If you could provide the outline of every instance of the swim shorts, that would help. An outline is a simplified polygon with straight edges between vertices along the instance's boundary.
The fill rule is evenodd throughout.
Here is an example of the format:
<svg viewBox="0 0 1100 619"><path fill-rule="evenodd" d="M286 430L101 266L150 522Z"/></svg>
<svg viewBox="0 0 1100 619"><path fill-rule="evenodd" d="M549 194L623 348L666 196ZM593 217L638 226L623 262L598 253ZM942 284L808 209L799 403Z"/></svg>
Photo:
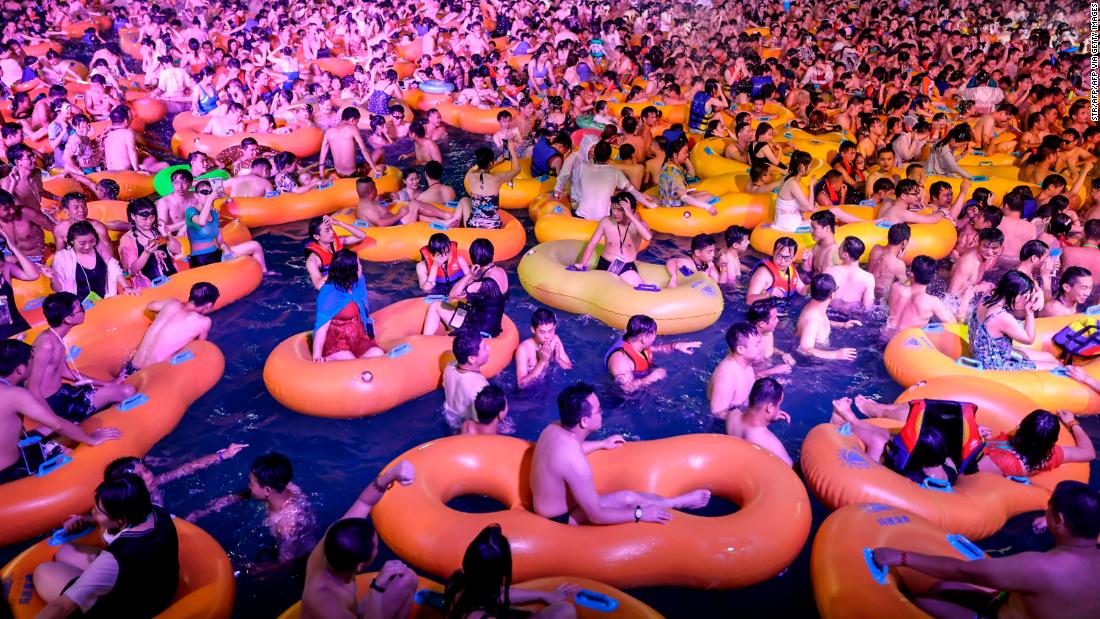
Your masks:
<svg viewBox="0 0 1100 619"><path fill-rule="evenodd" d="M67 383L62 383L58 391L46 399L52 410L60 417L74 423L79 423L86 419L96 412L92 402L95 388L88 384L78 385Z"/></svg>
<svg viewBox="0 0 1100 619"><path fill-rule="evenodd" d="M189 256L189 264L191 268L195 268L212 264L215 264L221 261L223 253L221 249L217 249L214 251L198 255L193 255Z"/></svg>
<svg viewBox="0 0 1100 619"><path fill-rule="evenodd" d="M612 263L606 260L602 257L600 257L596 265L596 270L601 270L608 271L612 264ZM635 262L632 261L624 264L617 275L627 271L631 271L638 272Z"/></svg>

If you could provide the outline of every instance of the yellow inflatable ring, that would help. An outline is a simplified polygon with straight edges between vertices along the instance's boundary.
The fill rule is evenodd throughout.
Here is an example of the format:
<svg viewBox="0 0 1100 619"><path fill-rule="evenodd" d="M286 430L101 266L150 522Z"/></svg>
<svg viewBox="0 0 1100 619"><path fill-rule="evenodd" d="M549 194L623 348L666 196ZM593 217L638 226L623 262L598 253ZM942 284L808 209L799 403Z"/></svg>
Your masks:
<svg viewBox="0 0 1100 619"><path fill-rule="evenodd" d="M536 239L541 243L559 240L575 240L586 242L590 239L598 224L597 221L576 217L567 205L553 198L551 194L544 194L535 199L529 207L529 215L533 222ZM639 253L648 247L650 241L642 239L639 248Z"/></svg>
<svg viewBox="0 0 1100 619"><path fill-rule="evenodd" d="M747 193L739 190L738 175L730 174L707 178L690 186L695 189L709 193L718 199L712 204L718 213L714 217L702 208L690 206L639 208L637 213L650 227L652 231L688 237L701 233L722 233L733 224L752 229L769 220L774 209L775 193ZM658 188L652 188L645 193L657 200Z"/></svg>
<svg viewBox="0 0 1100 619"><path fill-rule="evenodd" d="M532 202L541 194L552 192L557 180L557 176L547 175L536 178L532 176L530 157L525 157L520 159L521 172L511 181L501 186L499 196L499 207L506 209L521 209L528 208ZM490 171L495 174L503 173L511 170L511 164L508 160L492 167ZM464 179L464 184L468 193L470 190L469 185Z"/></svg>

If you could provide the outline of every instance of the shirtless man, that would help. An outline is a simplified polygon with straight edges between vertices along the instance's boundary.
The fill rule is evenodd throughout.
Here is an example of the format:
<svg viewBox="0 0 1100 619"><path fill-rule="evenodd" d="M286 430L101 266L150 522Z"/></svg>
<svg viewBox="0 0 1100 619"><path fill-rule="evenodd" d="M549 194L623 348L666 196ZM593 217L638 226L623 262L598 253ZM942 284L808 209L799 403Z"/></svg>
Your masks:
<svg viewBox="0 0 1100 619"><path fill-rule="evenodd" d="M57 224L53 230L54 239L66 239L69 228L72 224L81 221L88 221L95 230L99 241L96 248L105 261L115 258L114 249L111 244L107 226L98 220L88 218L87 199L82 193L71 192L62 196L61 205L68 217Z"/></svg>
<svg viewBox="0 0 1100 619"><path fill-rule="evenodd" d="M159 162L139 151L137 147L135 131L130 127L132 119L129 108L125 106L116 106L110 113L111 127L105 131L101 139L104 156L104 165L107 171L130 170L140 172L154 173L166 167L166 163Z"/></svg>
<svg viewBox="0 0 1100 619"><path fill-rule="evenodd" d="M609 372L623 392L629 394L664 379L668 375L664 369L655 366L651 356L655 352L670 352L677 351L690 355L701 346L701 342L695 341L655 344L657 333L657 322L650 317L643 315L635 315L628 320L625 331L621 339L613 344L605 355L605 362Z"/></svg>
<svg viewBox="0 0 1100 619"><path fill-rule="evenodd" d="M1079 312L1079 307L1088 302L1093 290L1093 280L1091 271L1083 267L1077 266L1069 266L1062 273L1056 289L1051 297L1047 299L1040 313L1040 317L1073 315Z"/></svg>
<svg viewBox="0 0 1100 619"><path fill-rule="evenodd" d="M84 93L84 102L83 109L93 118L100 120L106 118L114 105L117 105L119 102L110 97L105 89L106 81L102 75L92 75L88 81L88 85Z"/></svg>
<svg viewBox="0 0 1100 619"><path fill-rule="evenodd" d="M41 306L49 328L34 341L34 357L27 383L27 390L46 401L57 415L72 422L77 423L106 408L127 399L136 392L134 386L124 382L119 378L109 382L100 381L83 376L64 339L73 328L83 323L86 312L74 293L60 292L48 295Z"/></svg>
<svg viewBox="0 0 1100 619"><path fill-rule="evenodd" d="M601 219L586 246L579 261L572 266L576 270L587 270L592 256L597 246L602 242L604 247L594 269L608 271L616 275L628 284L635 287L644 283L635 264L641 242L652 240L652 234L647 224L636 215L634 196L627 192L620 192L613 197L609 216Z"/></svg>
<svg viewBox="0 0 1100 619"><path fill-rule="evenodd" d="M592 469L586 458L587 454L600 449L614 450L626 444L622 436L616 435L601 441L586 441L587 437L602 428L602 411L600 403L592 387L585 383L576 383L564 389L558 396L560 422L551 424L541 433L534 449L531 472L534 511L542 516L563 524L605 525L642 522L665 523L674 517L669 510L699 508L709 503L710 491L698 489L676 497L668 498L653 494L630 490L621 490L603 495L597 493Z"/></svg>
<svg viewBox="0 0 1100 619"><path fill-rule="evenodd" d="M836 219L834 214L829 211L819 211L812 214L810 220L811 236L815 242L814 246L804 252L801 268L807 275L811 273L822 273L832 266L840 264L839 247L835 239Z"/></svg>
<svg viewBox="0 0 1100 619"><path fill-rule="evenodd" d="M781 459L789 466L793 466L793 460L779 439L767 428L770 423L776 421L791 421L790 415L781 409L784 394L783 389L779 382L772 378L759 378L753 383L747 399L747 407L743 410L732 410L726 419L726 434L752 443L770 452Z"/></svg>
<svg viewBox="0 0 1100 619"><path fill-rule="evenodd" d="M414 146L414 150L413 155L416 165L421 165L431 162L435 162L442 163L442 155L439 147L436 142L428 138L426 130L422 122L415 121L410 125L409 134Z"/></svg>
<svg viewBox="0 0 1100 619"><path fill-rule="evenodd" d="M301 606L301 619L331 619L338 618L395 619L408 616L418 584L417 575L398 559L385 562L360 601L356 583L356 575L364 572L377 556L378 538L368 517L372 508L395 483L408 487L414 481L415 473L410 463L403 461L378 475L337 522L330 526L308 557Z"/></svg>
<svg viewBox="0 0 1100 619"><path fill-rule="evenodd" d="M359 175L360 167L357 163L357 152L362 153L365 164L373 176L379 173L371 157L367 146L358 127L362 115L356 107L348 107L342 111L340 124L325 130L319 157L319 177L323 178L325 174L326 159L331 151L334 171L342 177L350 177Z"/></svg>
<svg viewBox="0 0 1100 619"><path fill-rule="evenodd" d="M736 126L735 133L736 138L727 145L721 154L724 157L742 163L749 164L748 148L753 141L755 134L752 126L748 123L741 123Z"/></svg>
<svg viewBox="0 0 1100 619"><path fill-rule="evenodd" d="M742 409L748 401L749 393L756 378L754 365L763 359L762 339L756 327L747 322L738 322L730 326L725 337L728 348L728 352L715 368L708 382L708 396L711 412L717 419L726 419L731 411Z"/></svg>
<svg viewBox="0 0 1100 619"><path fill-rule="evenodd" d="M271 170L271 163L267 159L257 158L251 162L249 169L238 175L224 181L223 187L228 198L262 198L270 192L275 192L274 186L270 180Z"/></svg>
<svg viewBox="0 0 1100 619"><path fill-rule="evenodd" d="M827 311L836 294L836 282L829 274L820 274L815 276L810 285L810 299L804 307L798 318L796 332L799 339L798 350L802 353L819 359L853 361L856 357L856 350L852 348L844 348L829 350L822 347L828 345L832 327L845 328L863 325L860 320L849 320L845 322L833 321L827 316Z"/></svg>
<svg viewBox="0 0 1100 619"><path fill-rule="evenodd" d="M444 394L444 415L457 426L466 419L474 419L476 415L473 407L476 396L489 383L480 370L489 359L489 344L480 334L462 330L454 338L451 348L456 360L444 368L442 379Z"/></svg>
<svg viewBox="0 0 1100 619"><path fill-rule="evenodd" d="M507 110L501 110L496 116L499 128L496 132L492 134L491 140L498 151L507 152L507 143L519 144L521 141L521 136L517 127L512 113Z"/></svg>
<svg viewBox="0 0 1100 619"><path fill-rule="evenodd" d="M1015 268L1031 279L1038 289L1042 291L1044 302L1052 296L1052 290L1053 278L1059 269L1060 263L1047 244L1042 241L1035 239L1025 243L1019 253L1019 265Z"/></svg>
<svg viewBox="0 0 1100 619"><path fill-rule="evenodd" d="M885 299L895 281L906 281L906 264L903 258L910 239L911 229L909 225L904 223L895 223L889 229L887 235L887 246L876 245L872 248L869 256L867 268L875 280L875 295L877 299Z"/></svg>
<svg viewBox="0 0 1100 619"><path fill-rule="evenodd" d="M433 108L427 111L425 129L426 137L434 142L438 142L444 140L448 137L446 126L442 121L441 113L437 109Z"/></svg>
<svg viewBox="0 0 1100 619"><path fill-rule="evenodd" d="M762 360L770 360L778 354L780 362L756 374L759 376L767 376L779 374L790 374L797 360L790 354L779 349L774 343L774 333L778 326L779 318L778 306L782 303L776 299L767 298L756 301L750 305L746 313L746 321L755 327L761 338L762 354Z"/></svg>
<svg viewBox="0 0 1100 619"><path fill-rule="evenodd" d="M227 107L224 115L211 115L201 131L204 134L209 134L217 136L228 136L243 132L245 127L243 121L244 109L239 103L230 103ZM199 140L196 138L195 142L198 144Z"/></svg>
<svg viewBox="0 0 1100 619"><path fill-rule="evenodd" d="M33 262L41 264L46 253L44 229L53 229L53 223L38 211L27 207L18 205L10 193L0 188L0 229L8 240Z"/></svg>
<svg viewBox="0 0 1100 619"><path fill-rule="evenodd" d="M921 187L917 182L910 179L904 179L895 186L895 199L885 203L878 211L878 219L894 223L898 222L911 224L922 223L936 223L948 215L942 211L937 211L927 214L919 212L924 208L921 201Z"/></svg>
<svg viewBox="0 0 1100 619"><path fill-rule="evenodd" d="M1002 214L1000 222L995 226L1001 230L1004 236L1004 241L1003 245L1004 253L1010 256L1017 256L1025 243L1038 237L1035 222L1023 219L1023 213L1027 199L1023 193L1010 193L1004 197L1001 208Z"/></svg>
<svg viewBox="0 0 1100 619"><path fill-rule="evenodd" d="M477 395L474 401L475 418L464 420L459 431L459 435L495 435L499 433L499 426L508 414L508 403L503 390L495 385L486 385Z"/></svg>
<svg viewBox="0 0 1100 619"><path fill-rule="evenodd" d="M184 215L188 208L200 208L196 194L191 190L194 177L187 169L180 169L172 172L170 179L174 192L160 198L156 203L158 222L161 228L161 233L166 235L185 234L186 221Z"/></svg>
<svg viewBox="0 0 1100 619"><path fill-rule="evenodd" d="M674 257L666 261L665 266L670 278L667 288L675 288L680 277L689 277L695 273L701 271L716 282L719 276L718 269L715 263L716 242L713 235L707 234L697 234L692 239L689 254Z"/></svg>
<svg viewBox="0 0 1100 619"><path fill-rule="evenodd" d="M531 320L532 337L521 342L515 351L515 361L517 377L517 386L521 389L525 388L541 377L555 362L564 370L572 369L572 362L565 350L560 338L556 333L557 323L555 314L550 309L540 308L533 313Z"/></svg>
<svg viewBox="0 0 1100 619"><path fill-rule="evenodd" d="M918 597L914 601L919 608L934 617L945 619L977 616L1024 617L1031 619L1089 619L1100 615L1100 590L1094 586L1093 576L1100 567L1100 551L1095 543L1100 531L1100 497L1084 483L1077 481L1062 481L1053 489L1042 524L1054 536L1055 548L1045 552L1025 552L1013 555L972 561L890 548L875 548L872 559L880 566L904 566L938 580L929 592L967 592L975 594L968 598L953 596L950 601L936 597Z"/></svg>
<svg viewBox="0 0 1100 619"><path fill-rule="evenodd" d="M915 327L922 328L928 326L930 319L934 316L942 325L956 322L957 318L941 299L928 293L927 287L935 277L937 269L936 263L931 257L921 255L915 258L911 264L912 281L908 285L900 281L893 283L888 296L888 315L886 323L886 329L902 330ZM963 317L959 322L965 322Z"/></svg>
<svg viewBox="0 0 1100 619"><path fill-rule="evenodd" d="M721 284L736 284L741 275L749 271L748 267L742 263L741 258L746 255L750 244L750 237L749 230L741 226L731 225L724 231L724 239L727 247L719 253L715 261L717 265L719 276L717 282Z"/></svg>
<svg viewBox="0 0 1100 619"><path fill-rule="evenodd" d="M430 161L424 165L424 172L427 182L427 187L413 198L420 203L442 204L446 204L455 200L456 196L455 190L442 182L443 167L441 163L437 161Z"/></svg>
<svg viewBox="0 0 1100 619"><path fill-rule="evenodd" d="M45 189L42 181L43 171L37 168L37 158L34 151L24 144L18 144L8 149L7 154L12 167L7 176L0 180L0 188L9 193L14 199L17 204L39 213L42 213L42 200L47 199L59 201L60 197ZM51 229L52 223L45 229Z"/></svg>
<svg viewBox="0 0 1100 619"><path fill-rule="evenodd" d="M1003 248L1003 235L998 228L988 228L980 231L977 246L959 257L952 269L948 285L948 293L959 300L959 315L966 315L971 299L976 295L989 293L993 288L992 282L983 282L986 272L997 264Z"/></svg>
<svg viewBox="0 0 1100 619"><path fill-rule="evenodd" d="M371 178L363 177L356 180L356 189L358 200L356 211L356 217L360 220L367 221L372 227L386 227L398 224L409 224L417 221L418 210L416 207L420 202L413 202L401 207L395 212L391 212L389 208L379 203L378 198L377 186Z"/></svg>
<svg viewBox="0 0 1100 619"><path fill-rule="evenodd" d="M195 340L206 340L212 323L208 315L213 310L220 293L216 286L207 282L198 282L191 287L187 303L183 303L173 298L154 301L146 305L145 312L157 314L153 321L147 329L135 353L122 369L122 375L129 376L144 368L167 360Z"/></svg>
<svg viewBox="0 0 1100 619"><path fill-rule="evenodd" d="M859 238L852 236L847 236L840 245L839 254L840 264L828 267L825 272L834 278L838 288L837 295L835 302L847 306L860 306L866 308L873 306L875 301L875 277L860 266L859 261L865 250L865 245Z"/></svg>
<svg viewBox="0 0 1100 619"><path fill-rule="evenodd" d="M120 431L112 427L100 428L90 433L85 432L80 426L57 416L44 401L22 386L30 374L32 347L22 341L11 339L0 340L0 484L15 480L29 475L17 444L29 433L24 433L24 419L31 420L41 430L47 429L75 442L94 446L121 437Z"/></svg>

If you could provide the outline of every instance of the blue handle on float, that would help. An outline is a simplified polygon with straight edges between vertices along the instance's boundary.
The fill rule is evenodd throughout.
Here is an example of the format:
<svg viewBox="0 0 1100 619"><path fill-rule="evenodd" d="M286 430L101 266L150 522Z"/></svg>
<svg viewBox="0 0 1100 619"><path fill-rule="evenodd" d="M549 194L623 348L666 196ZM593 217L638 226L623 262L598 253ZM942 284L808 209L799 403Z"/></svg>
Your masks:
<svg viewBox="0 0 1100 619"><path fill-rule="evenodd" d="M772 119L774 117L767 115L763 115L757 118L757 120L762 121L768 121Z"/></svg>
<svg viewBox="0 0 1100 619"><path fill-rule="evenodd" d="M921 488L942 492L950 493L954 491L951 484L948 480L933 477L926 477L920 484Z"/></svg>
<svg viewBox="0 0 1100 619"><path fill-rule="evenodd" d="M956 364L961 366L979 370L984 370L984 365L979 361L973 358L967 356L963 356L956 359Z"/></svg>
<svg viewBox="0 0 1100 619"><path fill-rule="evenodd" d="M988 161L983 161L978 163L979 166L991 166L993 165L992 162Z"/></svg>
<svg viewBox="0 0 1100 619"><path fill-rule="evenodd" d="M412 351L412 346L407 343L402 343L390 351L387 356L391 358L398 358L403 356L407 354Z"/></svg>
<svg viewBox="0 0 1100 619"><path fill-rule="evenodd" d="M164 285L170 281L168 276L162 275L153 279L150 283L153 288L158 287Z"/></svg>
<svg viewBox="0 0 1100 619"><path fill-rule="evenodd" d="M45 297L40 297L33 299L29 300L24 306L23 310L28 311L40 308L44 304Z"/></svg>
<svg viewBox="0 0 1100 619"><path fill-rule="evenodd" d="M1023 485L1030 485L1030 480L1028 477L1024 476L1010 475L1005 478Z"/></svg>
<svg viewBox="0 0 1100 619"><path fill-rule="evenodd" d="M557 206L555 206L553 210L553 213L559 213L563 212L563 210L561 206L559 205Z"/></svg>
<svg viewBox="0 0 1100 619"><path fill-rule="evenodd" d="M838 434L845 436L850 436L852 433L851 424L847 422L837 428Z"/></svg>
<svg viewBox="0 0 1100 619"><path fill-rule="evenodd" d="M48 545L56 547L73 541L82 538L96 528L92 526L86 526L72 533L66 532L64 528L60 528L54 531L48 541Z"/></svg>
<svg viewBox="0 0 1100 619"><path fill-rule="evenodd" d="M81 354L83 349L80 346L74 345L69 348L68 354L69 360L74 360Z"/></svg>
<svg viewBox="0 0 1100 619"><path fill-rule="evenodd" d="M654 101L654 106L658 107L662 107L666 104L662 101Z"/></svg>
<svg viewBox="0 0 1100 619"><path fill-rule="evenodd" d="M786 132L783 134L785 138L789 139L793 139L793 134L789 132Z"/></svg>
<svg viewBox="0 0 1100 619"><path fill-rule="evenodd" d="M703 149L706 154L711 155L715 155L716 153L708 146L707 146Z"/></svg>
<svg viewBox="0 0 1100 619"><path fill-rule="evenodd" d="M720 197L716 196L714 196L707 201L707 204L712 205L716 204L720 201Z"/></svg>
<svg viewBox="0 0 1100 619"><path fill-rule="evenodd" d="M941 333L945 331L944 327L942 323L931 323L926 326L922 329L927 333Z"/></svg>
<svg viewBox="0 0 1100 619"><path fill-rule="evenodd" d="M224 252L221 258L221 262L226 262L231 260L235 258L237 256L231 252Z"/></svg>
<svg viewBox="0 0 1100 619"><path fill-rule="evenodd" d="M872 579L878 584L882 585L886 584L887 575L889 571L887 567L879 564L874 560L872 548L865 547L863 550L864 559Z"/></svg>
<svg viewBox="0 0 1100 619"><path fill-rule="evenodd" d="M976 156L982 157L987 156L985 152L981 150L974 150L973 149L972 154Z"/></svg>
<svg viewBox="0 0 1100 619"><path fill-rule="evenodd" d="M809 226L800 226L795 229L795 233L804 234L808 234L812 232L812 228Z"/></svg>
<svg viewBox="0 0 1100 619"><path fill-rule="evenodd" d="M370 223L367 221L360 219L356 219L353 224L357 227L361 227L363 228L370 227Z"/></svg>
<svg viewBox="0 0 1100 619"><path fill-rule="evenodd" d="M317 189L322 190L324 190L328 188L333 186L334 182L330 180L324 182L319 185L318 185Z"/></svg>
<svg viewBox="0 0 1100 619"><path fill-rule="evenodd" d="M38 477L46 476L59 468L72 461L71 457L63 453L61 453L50 458L43 462L39 467L37 474Z"/></svg>
<svg viewBox="0 0 1100 619"><path fill-rule="evenodd" d="M1057 258L1062 255L1063 252L1061 248L1055 248L1050 250L1049 254L1051 258Z"/></svg>
<svg viewBox="0 0 1100 619"><path fill-rule="evenodd" d="M574 265L567 265L565 270L572 272L585 272L589 269L585 268L578 268Z"/></svg>
<svg viewBox="0 0 1100 619"><path fill-rule="evenodd" d="M983 558L985 555L984 551L964 536L959 534L947 534L946 541L968 560L975 560Z"/></svg>
<svg viewBox="0 0 1100 619"><path fill-rule="evenodd" d="M1100 315L1100 304L1094 305L1088 307L1084 310L1084 314L1090 316Z"/></svg>
<svg viewBox="0 0 1100 619"><path fill-rule="evenodd" d="M377 202L378 206L386 207L390 206L393 202L389 200L380 200Z"/></svg>
<svg viewBox="0 0 1100 619"><path fill-rule="evenodd" d="M439 222L431 222L428 227L435 230L445 231L449 229L447 225Z"/></svg>
<svg viewBox="0 0 1100 619"><path fill-rule="evenodd" d="M989 180L990 179L986 176L980 175L976 176L973 176L971 180L975 182L985 182Z"/></svg>
<svg viewBox="0 0 1100 619"><path fill-rule="evenodd" d="M600 612L610 613L615 611L619 607L619 602L615 599L605 594L585 589L581 589L574 597L574 602L579 606Z"/></svg>
<svg viewBox="0 0 1100 619"><path fill-rule="evenodd" d="M869 199L866 199L859 201L858 205L861 206L868 207L872 207L876 206L874 200Z"/></svg>
<svg viewBox="0 0 1100 619"><path fill-rule="evenodd" d="M138 407L145 403L149 400L148 396L139 392L120 402L116 408L120 411L128 411Z"/></svg>
<svg viewBox="0 0 1100 619"><path fill-rule="evenodd" d="M445 202L445 206L452 208L454 208L458 206L459 202L455 200L453 200Z"/></svg>
<svg viewBox="0 0 1100 619"><path fill-rule="evenodd" d="M1057 367L1050 370L1050 373L1056 376L1063 377L1069 377L1068 369L1065 367Z"/></svg>
<svg viewBox="0 0 1100 619"><path fill-rule="evenodd" d="M445 295L428 295L423 298L423 302L426 304L430 304L436 301L445 301L448 297Z"/></svg>
<svg viewBox="0 0 1100 619"><path fill-rule="evenodd" d="M430 608L442 611L445 605L445 598L444 594L426 589L421 589L416 592L414 596L414 602L421 607Z"/></svg>
<svg viewBox="0 0 1100 619"><path fill-rule="evenodd" d="M696 176L691 176L693 177L688 177L684 180L689 184L693 184L698 183L700 182L700 178Z"/></svg>
<svg viewBox="0 0 1100 619"><path fill-rule="evenodd" d="M265 192L264 197L267 198L271 198L278 197L282 193L277 190L272 190L274 191L269 191Z"/></svg>
<svg viewBox="0 0 1100 619"><path fill-rule="evenodd" d="M888 220L883 220L875 222L876 227L886 229L892 228L894 224Z"/></svg>
<svg viewBox="0 0 1100 619"><path fill-rule="evenodd" d="M638 291L659 292L660 288L655 284L643 283L643 284L636 285L634 289Z"/></svg>
<svg viewBox="0 0 1100 619"><path fill-rule="evenodd" d="M535 178L541 183L547 181L551 178L549 174L544 174Z"/></svg>
<svg viewBox="0 0 1100 619"><path fill-rule="evenodd" d="M195 358L195 354L189 350L182 350L172 356L172 358L168 360L168 365L178 365L182 363L186 363Z"/></svg>

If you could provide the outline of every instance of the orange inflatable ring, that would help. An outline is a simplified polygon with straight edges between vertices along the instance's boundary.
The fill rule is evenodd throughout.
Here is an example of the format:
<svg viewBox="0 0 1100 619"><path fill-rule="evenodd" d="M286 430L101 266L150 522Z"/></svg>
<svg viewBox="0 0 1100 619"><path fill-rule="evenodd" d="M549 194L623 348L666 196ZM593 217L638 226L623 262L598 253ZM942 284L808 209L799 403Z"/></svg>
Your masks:
<svg viewBox="0 0 1100 619"><path fill-rule="evenodd" d="M703 233L715 234L724 232L730 225L738 225L751 229L769 220L774 209L775 193L746 193L739 190L736 174L711 177L694 184L692 188L709 193L719 199L713 205L718 215L712 216L704 209L693 206L638 208L638 214L650 227L652 231L688 237ZM646 191L655 201L659 198L657 187Z"/></svg>
<svg viewBox="0 0 1100 619"><path fill-rule="evenodd" d="M519 159L521 173L512 180L502 185L499 194L499 207L506 209L521 209L526 208L541 194L552 192L557 180L556 176L546 175L537 178L532 176L530 156ZM496 174L504 173L511 170L511 161L504 161L493 166L489 172ZM470 191L469 184L464 179L464 184L468 193Z"/></svg>
<svg viewBox="0 0 1100 619"><path fill-rule="evenodd" d="M951 376L962 380L985 379L1025 394L1040 407L1051 411L1064 409L1083 415L1100 413L1100 395L1085 385L1073 380L1060 371L1032 370L990 370L981 368L977 361L965 356L969 351L966 325L951 325L909 329L897 333L887 345L884 355L886 369L897 383L907 387L928 379ZM1085 316L1078 314L1069 316L1042 318L1036 319L1036 342L1041 342L1049 353L1051 337L1067 325ZM1092 377L1100 379L1100 361L1094 360L1082 365L1084 371Z"/></svg>
<svg viewBox="0 0 1100 619"><path fill-rule="evenodd" d="M579 586L588 598L593 593L613 600L617 603L614 610L596 609L574 600L573 605L578 619L661 619L662 615L647 605L622 591L588 579L568 577L548 577L521 583L513 583L513 586L529 590L551 592L566 584ZM419 587L407 619L443 619L442 611L434 602L441 602L444 586L420 575ZM370 572L356 576L356 587L361 599L378 573ZM301 603L297 602L281 615L277 619L301 619ZM532 612L541 609L542 605L534 604L521 607Z"/></svg>
<svg viewBox="0 0 1100 619"><path fill-rule="evenodd" d="M574 574L621 588L661 585L716 589L740 588L767 580L785 569L799 554L810 532L810 504L804 487L794 472L774 455L747 442L727 436L698 434L649 441L631 442L612 452L598 451L589 455L597 493L626 489L674 496L695 488L704 488L741 506L736 513L710 518L678 513L664 526L631 523L607 526L573 526L559 524L532 513L529 480L533 443L506 436L458 436L444 438L413 448L395 460L408 460L416 468L417 478L411 486L392 489L371 512L381 538L399 556L431 574L449 575L460 566L467 544L488 524L499 523L512 545L514 580L521 581L549 574ZM506 505L506 510L489 513L464 513L449 508L445 503L460 495L486 495Z"/></svg>
<svg viewBox="0 0 1100 619"><path fill-rule="evenodd" d="M589 240L596 229L598 221L576 217L567 205L553 198L551 194L547 193L540 196L533 201L529 207L529 216L534 222L535 236L539 243L546 243L559 240L574 240L585 242ZM642 239L638 252L645 250L649 246L649 241Z"/></svg>
<svg viewBox="0 0 1100 619"><path fill-rule="evenodd" d="M449 228L445 225L420 221L410 224L403 224L381 227L369 226L368 222L356 219L355 210L350 208L335 215L336 220L357 227L366 235L366 239L352 248L361 259L373 262L388 262L400 260L412 260L417 261L421 260L420 248L426 246L431 235L441 231L459 245L461 252L467 256L471 244L479 237L491 241L494 248L494 259L498 261L508 260L520 254L526 242L526 233L522 223L507 212L500 212L502 227L498 229L485 229L461 227ZM335 233L346 238L347 232L337 227ZM392 209L400 208L404 203L393 203Z"/></svg>
<svg viewBox="0 0 1100 619"><path fill-rule="evenodd" d="M61 44L55 41L41 41L43 42L27 45L23 45L22 49L25 56L31 56L40 57L45 56L48 51L52 50L59 54L61 53L62 49Z"/></svg>
<svg viewBox="0 0 1100 619"><path fill-rule="evenodd" d="M71 460L48 472L0 485L0 516L5 524L0 534L0 544L10 544L27 539L62 524L71 514L84 513L92 508L94 488L102 481L104 467L112 461L123 456L142 456L177 426L189 405L213 387L222 377L225 360L217 347L206 341L195 341L184 350L188 353L143 369L127 380L147 399L131 407L117 405L97 414L79 425L88 433L103 427L118 427L123 435L119 438L96 446L78 445L72 451ZM128 321L116 325L113 329L92 333L85 329L78 337L70 336L65 342L71 346L69 354L77 353L74 362L82 373L105 381L113 378L140 342L145 329Z"/></svg>
<svg viewBox="0 0 1100 619"><path fill-rule="evenodd" d="M388 355L368 359L317 363L312 360L311 332L300 333L280 343L265 362L263 377L268 390L275 399L288 408L307 415L336 418L359 417L378 414L441 387L442 371L453 358L451 353L452 339L449 335L424 336L421 332L429 305L437 296L402 300L372 314L378 343ZM489 378L508 366L519 341L518 333L513 322L505 315L501 334L488 340L491 360L483 367L483 374ZM367 383L362 378L363 372L370 372L373 378Z"/></svg>
<svg viewBox="0 0 1100 619"><path fill-rule="evenodd" d="M635 101L627 103L620 103L621 98L626 96L620 92L610 97L604 97L608 102L608 112L621 118L624 107L632 109L636 118L640 118L642 110L650 106L656 107L661 113L661 119L671 124L687 122L689 103L669 104L660 99L650 99Z"/></svg>
<svg viewBox="0 0 1100 619"><path fill-rule="evenodd" d="M984 553L964 536L947 532L926 519L905 510L877 503L863 503L845 506L827 517L815 536L811 557L812 585L817 608L822 619L929 619L928 615L918 608L901 589L914 596L927 593L935 583L935 579L907 568L888 569L876 564L870 554L876 547L888 547L934 555L973 560L983 557Z"/></svg>
<svg viewBox="0 0 1100 619"><path fill-rule="evenodd" d="M500 125L496 115L507 108L498 107L482 108L471 105L456 105L455 117L459 128L465 131L486 135L491 135L500 130Z"/></svg>
<svg viewBox="0 0 1100 619"><path fill-rule="evenodd" d="M111 30L113 26L114 20L110 16L104 15L95 15L92 19L74 23L61 27L62 32L70 39L77 39L82 38L86 29L94 27L98 33L103 34Z"/></svg>
<svg viewBox="0 0 1100 619"><path fill-rule="evenodd" d="M275 192L269 197L243 197L226 199L219 208L221 212L231 217L239 219L249 227L269 226L304 220L334 212L343 208L354 207L359 202L355 186L357 178L335 178L327 186L302 193L287 193ZM371 177L380 195L400 190L403 177L399 169L387 165L381 177Z"/></svg>
<svg viewBox="0 0 1100 619"><path fill-rule="evenodd" d="M224 550L213 537L197 526L181 519L174 518L179 545L180 579L175 598L169 608L154 619L229 619L232 613L236 592L236 584L232 567ZM47 539L39 542L16 557L0 571L0 579L14 584L6 595L15 619L29 619L36 616L46 605L34 592L32 577L33 571L39 564L51 560L57 549ZM90 530L78 543L104 547L101 536Z"/></svg>
<svg viewBox="0 0 1100 619"><path fill-rule="evenodd" d="M118 183L120 190L118 199L126 201L137 198L150 196L154 193L153 180L152 176L143 172L125 171L103 171L87 175L88 179L96 183L104 179L111 179ZM44 180L43 185L46 190L60 196L70 192L85 193L84 186L67 177L55 176Z"/></svg>
<svg viewBox="0 0 1100 619"><path fill-rule="evenodd" d="M145 123L150 124L163 120L168 115L168 107L166 103L162 101L143 94L142 96L129 100L128 105L133 111L135 116Z"/></svg>
<svg viewBox="0 0 1100 619"><path fill-rule="evenodd" d="M215 155L228 147L239 146L244 138L251 137L257 140L258 144L277 150L294 153L299 159L319 154L323 133L318 127L308 127L289 133L266 133L244 132L226 136L216 136L188 128L176 131L171 140L173 153L186 159L196 149L194 140L198 139L202 151Z"/></svg>
<svg viewBox="0 0 1100 619"><path fill-rule="evenodd" d="M961 477L954 486L946 490L922 486L866 457L859 439L841 426L822 424L812 429L803 442L801 458L804 477L811 490L830 508L870 501L880 501L906 509L932 521L941 527L978 539L986 538L998 531L1009 517L1028 511L1044 509L1052 490L1060 481L1071 479L1087 482L1089 475L1088 464L1070 464L1018 481L985 472ZM965 380L938 379L903 393L898 402L924 398L959 400L977 404L977 422L998 432L1011 432L1023 417L1038 407L1023 394L997 383L970 378ZM881 419L875 424L900 430L902 422ZM1058 444L1073 445L1072 437L1062 429Z"/></svg>

